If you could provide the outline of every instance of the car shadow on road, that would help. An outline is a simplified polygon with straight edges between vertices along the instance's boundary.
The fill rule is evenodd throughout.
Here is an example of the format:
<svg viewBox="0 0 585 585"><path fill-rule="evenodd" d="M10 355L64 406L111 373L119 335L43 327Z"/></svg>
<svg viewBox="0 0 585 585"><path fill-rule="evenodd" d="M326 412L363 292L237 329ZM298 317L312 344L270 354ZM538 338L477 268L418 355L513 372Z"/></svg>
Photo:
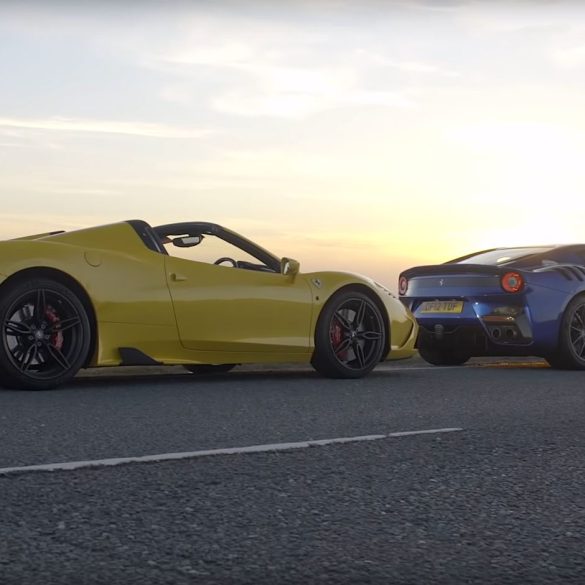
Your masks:
<svg viewBox="0 0 585 585"><path fill-rule="evenodd" d="M57 389L57 391L101 388L105 390L148 386L153 387L183 386L187 384L194 387L201 386L236 384L255 382L272 382L277 383L305 381L321 381L326 384L353 385L357 383L409 376L421 377L431 372L435 373L462 369L469 370L479 369L534 370L551 369L545 361L510 361L493 359L487 362L479 361L456 367L439 367L426 364L422 367L411 367L407 365L398 368L394 363L381 365L365 377L358 379L333 379L323 378L308 365L256 366L243 366L226 373L204 374L193 374L178 366L172 366L97 368L84 370L69 383ZM7 393L24 391L0 387L0 392Z"/></svg>
<svg viewBox="0 0 585 585"><path fill-rule="evenodd" d="M186 372L174 372L164 373L158 372L150 374L143 369L141 373L83 373L65 385L61 386L54 390L42 391L43 394L49 392L100 388L104 390L111 390L119 388L148 387L183 387L188 384L194 388L203 387L247 384L252 382L282 384L287 382L294 383L311 381L338 385L362 383L376 380L400 377L409 374L408 369L394 370L375 370L362 379L332 379L322 377L316 372L310 368L300 369L287 369L235 370L228 373L214 374L193 374ZM0 387L0 392L7 393L37 392Z"/></svg>
<svg viewBox="0 0 585 585"><path fill-rule="evenodd" d="M134 386L164 386L173 385L182 386L186 384L193 385L216 385L236 384L252 382L277 383L307 381L320 381L327 383L342 385L348 383L353 384L392 377L401 376L408 373L408 370L375 370L362 379L330 379L322 377L310 367L293 369L287 368L282 369L274 368L269 369L241 370L236 369L228 373L214 374L168 373L148 373L132 374L84 375L76 378L66 386L72 388L108 387L117 386L129 387Z"/></svg>

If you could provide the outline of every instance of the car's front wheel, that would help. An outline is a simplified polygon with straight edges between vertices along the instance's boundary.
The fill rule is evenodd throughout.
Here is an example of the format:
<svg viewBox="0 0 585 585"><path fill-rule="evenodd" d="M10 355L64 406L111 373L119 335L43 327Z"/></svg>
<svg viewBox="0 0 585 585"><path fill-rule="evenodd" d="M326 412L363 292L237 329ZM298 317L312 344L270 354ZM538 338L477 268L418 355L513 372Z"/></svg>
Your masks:
<svg viewBox="0 0 585 585"><path fill-rule="evenodd" d="M421 357L430 364L438 366L457 366L462 365L470 359L470 355L462 350L450 349L444 349L426 346L422 346L418 348Z"/></svg>
<svg viewBox="0 0 585 585"><path fill-rule="evenodd" d="M26 281L18 281L3 290L0 302L0 382L3 386L20 389L41 390L53 388L70 380L85 362L90 348L90 323L84 306L75 294L61 283L45 278L34 278Z"/></svg>
<svg viewBox="0 0 585 585"><path fill-rule="evenodd" d="M347 291L335 295L323 309L318 321L315 337L315 349L312 361L313 367L323 376L335 378L359 378L370 372L381 361L386 343L386 332L383 317L375 302L366 294L356 291Z"/></svg>
<svg viewBox="0 0 585 585"><path fill-rule="evenodd" d="M585 295L579 295L570 302L566 309L561 322L558 348L555 353L547 356L546 359L552 367L560 369L585 369Z"/></svg>

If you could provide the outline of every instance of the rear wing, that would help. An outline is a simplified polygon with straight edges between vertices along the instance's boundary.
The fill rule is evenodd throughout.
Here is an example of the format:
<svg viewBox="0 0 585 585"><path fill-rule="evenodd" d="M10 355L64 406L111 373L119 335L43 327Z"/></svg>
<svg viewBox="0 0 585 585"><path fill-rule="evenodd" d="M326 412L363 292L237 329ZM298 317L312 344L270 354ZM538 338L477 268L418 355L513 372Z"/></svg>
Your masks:
<svg viewBox="0 0 585 585"><path fill-rule="evenodd" d="M427 265L410 268L401 273L400 276L409 279L421 276L446 275L473 274L503 275L511 270L510 267L500 267L491 265L479 264L440 264L438 265ZM523 271L514 267L513 272L521 272Z"/></svg>

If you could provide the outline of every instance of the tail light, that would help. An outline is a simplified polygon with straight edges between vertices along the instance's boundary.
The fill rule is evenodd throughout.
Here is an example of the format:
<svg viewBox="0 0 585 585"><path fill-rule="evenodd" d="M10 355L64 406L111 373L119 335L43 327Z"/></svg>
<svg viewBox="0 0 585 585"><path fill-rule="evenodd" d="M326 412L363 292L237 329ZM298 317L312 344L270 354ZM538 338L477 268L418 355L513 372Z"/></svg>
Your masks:
<svg viewBox="0 0 585 585"><path fill-rule="evenodd" d="M506 272L501 278L501 285L504 291L511 293L515 293L520 292L523 288L525 283L522 275L516 272Z"/></svg>
<svg viewBox="0 0 585 585"><path fill-rule="evenodd" d="M401 276L399 280L399 295L405 295L408 289L408 280L405 276Z"/></svg>

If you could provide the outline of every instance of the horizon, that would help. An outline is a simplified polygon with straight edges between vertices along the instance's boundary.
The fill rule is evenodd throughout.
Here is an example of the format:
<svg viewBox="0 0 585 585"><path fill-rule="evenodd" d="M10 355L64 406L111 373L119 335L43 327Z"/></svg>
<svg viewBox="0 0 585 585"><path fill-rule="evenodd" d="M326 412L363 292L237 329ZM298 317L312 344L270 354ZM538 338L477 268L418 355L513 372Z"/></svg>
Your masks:
<svg viewBox="0 0 585 585"><path fill-rule="evenodd" d="M390 1L327 0L274 3L213 1L77 6L73 3L5 2L0 7L0 72L5 83L0 98L1 240L58 229L71 230L138 217L154 225L178 221L211 221L231 228L278 255L299 259L303 272L328 269L364 273L395 291L399 272L417 264L434 264L487 248L577 243L585 220L585 84L578 75L585 69L584 6L574 2Z"/></svg>

